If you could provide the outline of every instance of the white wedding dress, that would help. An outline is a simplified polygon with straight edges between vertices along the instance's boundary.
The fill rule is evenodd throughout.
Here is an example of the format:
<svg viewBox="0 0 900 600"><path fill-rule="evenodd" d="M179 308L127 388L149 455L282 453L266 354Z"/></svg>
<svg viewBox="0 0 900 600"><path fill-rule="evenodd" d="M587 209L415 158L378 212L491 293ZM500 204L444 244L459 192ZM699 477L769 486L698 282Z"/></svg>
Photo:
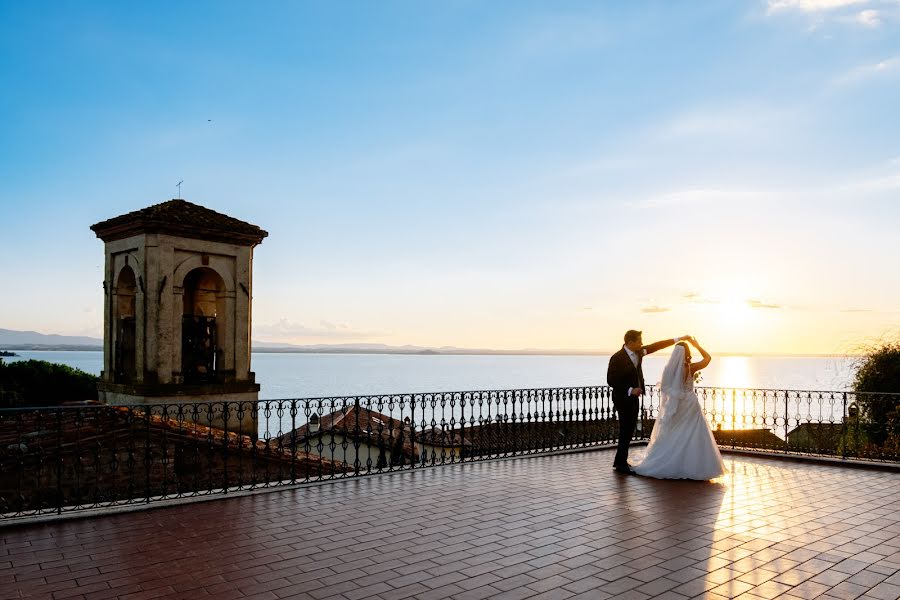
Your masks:
<svg viewBox="0 0 900 600"><path fill-rule="evenodd" d="M637 474L653 478L672 479L710 480L720 476L726 471L714 437L701 409L689 370L684 365L685 349L679 345L675 349L664 370L660 386L660 409L643 460L632 467Z"/></svg>

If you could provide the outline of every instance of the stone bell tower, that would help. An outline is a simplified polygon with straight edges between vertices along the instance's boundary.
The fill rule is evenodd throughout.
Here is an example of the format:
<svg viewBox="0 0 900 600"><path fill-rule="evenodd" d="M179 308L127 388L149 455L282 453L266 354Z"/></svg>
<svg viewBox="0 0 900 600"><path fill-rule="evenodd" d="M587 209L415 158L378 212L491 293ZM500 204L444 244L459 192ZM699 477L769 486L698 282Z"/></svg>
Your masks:
<svg viewBox="0 0 900 600"><path fill-rule="evenodd" d="M104 360L98 399L109 404L154 405L197 402L228 403L228 418L221 419L222 404L213 409L220 416L212 417L206 408L198 422L256 436L255 408L250 401L257 400L260 388L251 369L251 306L253 249L269 234L261 228L178 198L95 224L91 228L105 244L104 319Z"/></svg>

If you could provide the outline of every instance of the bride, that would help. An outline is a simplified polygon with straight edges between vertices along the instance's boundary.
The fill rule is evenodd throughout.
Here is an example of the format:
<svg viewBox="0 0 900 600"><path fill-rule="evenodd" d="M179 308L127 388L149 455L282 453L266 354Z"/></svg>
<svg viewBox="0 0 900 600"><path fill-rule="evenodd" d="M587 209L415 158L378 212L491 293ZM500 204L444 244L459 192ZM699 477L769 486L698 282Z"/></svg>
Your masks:
<svg viewBox="0 0 900 600"><path fill-rule="evenodd" d="M706 367L711 361L711 357L692 336L690 341L704 358L696 363L691 362L690 348L684 341L677 344L664 370L660 385L660 404L659 413L653 429L644 459L633 467L637 474L654 478L707 480L716 478L726 471L713 434L703 414L696 394L693 389L693 377L696 372Z"/></svg>

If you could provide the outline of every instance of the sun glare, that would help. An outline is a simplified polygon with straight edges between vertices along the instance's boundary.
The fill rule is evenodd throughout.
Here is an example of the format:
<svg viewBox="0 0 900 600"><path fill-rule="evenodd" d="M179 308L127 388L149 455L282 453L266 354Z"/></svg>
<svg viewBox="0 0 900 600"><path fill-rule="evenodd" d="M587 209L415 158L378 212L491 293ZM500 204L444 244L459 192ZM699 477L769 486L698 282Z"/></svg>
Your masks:
<svg viewBox="0 0 900 600"><path fill-rule="evenodd" d="M754 383L748 358L741 356L724 356L717 359L716 364L715 381L711 382L718 386L732 388L746 388L753 387Z"/></svg>
<svg viewBox="0 0 900 600"><path fill-rule="evenodd" d="M720 324L731 329L740 329L747 324L750 319L752 313L752 309L748 301L748 291L743 285L730 283L723 286L723 289L727 290L718 305L718 312Z"/></svg>

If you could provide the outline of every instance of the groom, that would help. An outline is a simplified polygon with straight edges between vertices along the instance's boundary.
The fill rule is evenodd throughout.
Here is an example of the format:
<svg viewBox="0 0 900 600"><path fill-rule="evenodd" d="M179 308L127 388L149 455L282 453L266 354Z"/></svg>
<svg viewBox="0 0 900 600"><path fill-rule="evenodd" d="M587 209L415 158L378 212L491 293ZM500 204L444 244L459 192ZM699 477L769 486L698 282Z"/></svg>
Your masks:
<svg viewBox="0 0 900 600"><path fill-rule="evenodd" d="M627 461L630 442L635 430L639 408L639 398L644 392L644 379L642 369L642 360L644 356L673 345L690 337L686 336L656 342L647 346L642 345L642 331L630 330L625 333L623 348L611 356L608 366L607 383L612 389L612 399L619 419L619 434L618 447L613 466L616 471L625 474L635 474Z"/></svg>

